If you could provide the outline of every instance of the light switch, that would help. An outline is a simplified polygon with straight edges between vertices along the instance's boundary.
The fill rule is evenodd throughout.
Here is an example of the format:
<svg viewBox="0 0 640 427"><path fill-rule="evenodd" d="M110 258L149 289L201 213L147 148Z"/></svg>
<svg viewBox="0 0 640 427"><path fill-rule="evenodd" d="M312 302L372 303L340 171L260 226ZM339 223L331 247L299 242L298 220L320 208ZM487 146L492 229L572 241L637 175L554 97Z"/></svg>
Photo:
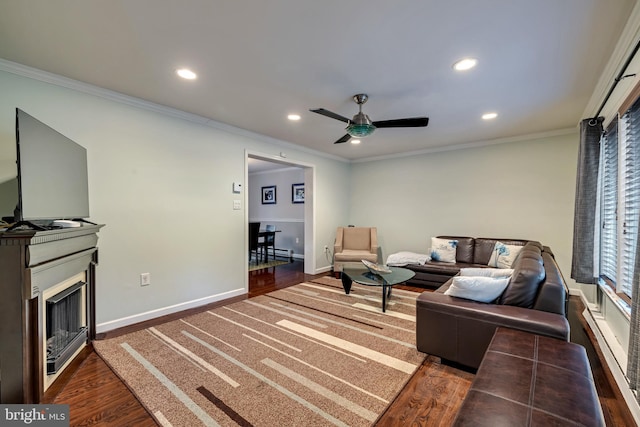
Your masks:
<svg viewBox="0 0 640 427"><path fill-rule="evenodd" d="M242 183L238 182L234 182L233 185L233 193L241 193L242 189Z"/></svg>
<svg viewBox="0 0 640 427"><path fill-rule="evenodd" d="M236 210L240 210L241 208L241 200L234 200L233 203L233 209Z"/></svg>

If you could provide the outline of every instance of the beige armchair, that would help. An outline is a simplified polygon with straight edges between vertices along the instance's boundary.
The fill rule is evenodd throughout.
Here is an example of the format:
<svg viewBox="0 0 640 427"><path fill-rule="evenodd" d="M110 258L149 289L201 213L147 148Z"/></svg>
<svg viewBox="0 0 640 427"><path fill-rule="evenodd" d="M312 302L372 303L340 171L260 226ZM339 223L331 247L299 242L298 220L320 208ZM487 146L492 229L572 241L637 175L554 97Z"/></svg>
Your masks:
<svg viewBox="0 0 640 427"><path fill-rule="evenodd" d="M334 274L341 272L346 264L356 264L363 266L361 262L364 259L373 262L378 262L378 252L377 229L374 227L338 227L334 247Z"/></svg>

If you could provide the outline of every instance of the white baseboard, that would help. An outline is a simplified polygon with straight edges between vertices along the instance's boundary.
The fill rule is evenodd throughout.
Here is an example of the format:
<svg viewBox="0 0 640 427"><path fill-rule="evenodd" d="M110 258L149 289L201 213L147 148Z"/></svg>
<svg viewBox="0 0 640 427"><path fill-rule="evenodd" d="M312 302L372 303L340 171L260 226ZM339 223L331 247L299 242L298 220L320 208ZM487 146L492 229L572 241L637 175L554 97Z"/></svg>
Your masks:
<svg viewBox="0 0 640 427"><path fill-rule="evenodd" d="M314 274L319 274L329 272L332 270L332 266L325 266L327 267L316 268L316 269Z"/></svg>
<svg viewBox="0 0 640 427"><path fill-rule="evenodd" d="M242 295L247 293L246 288L242 288L181 303L166 307L148 311L146 312L117 319L110 321L96 324L96 333L102 333L138 323L189 309L194 308L233 297Z"/></svg>
<svg viewBox="0 0 640 427"><path fill-rule="evenodd" d="M289 256L291 249L275 248L276 256L279 257L289 257ZM304 254L302 253L298 254L294 252L290 257L294 259L304 260ZM280 254L277 252L283 253L285 254Z"/></svg>

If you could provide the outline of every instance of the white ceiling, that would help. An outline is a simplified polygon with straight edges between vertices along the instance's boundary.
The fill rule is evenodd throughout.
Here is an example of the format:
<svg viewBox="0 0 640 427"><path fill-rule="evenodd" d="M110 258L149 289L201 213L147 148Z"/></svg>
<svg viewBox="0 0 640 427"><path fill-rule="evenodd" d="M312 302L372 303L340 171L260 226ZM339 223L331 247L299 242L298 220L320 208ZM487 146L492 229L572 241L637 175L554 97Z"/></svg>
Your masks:
<svg viewBox="0 0 640 427"><path fill-rule="evenodd" d="M12 61L174 108L347 159L359 159L571 128L576 126L630 14L636 0L448 0L328 0L316 1L284 0L255 1L189 0L134 0L57 1L11 0L2 2L0 14L0 58ZM351 95L363 92L371 97L363 109L373 121L426 115L431 119L428 128L380 129L357 145L332 143L344 134L344 123L307 111L320 106L349 118L358 112ZM468 55L478 59L478 67L465 73L453 72L452 63ZM183 81L173 74L178 67L189 67L199 75L196 81ZM482 121L480 115L493 110L500 114L494 121ZM289 122L286 117L290 112L302 115L300 122Z"/></svg>

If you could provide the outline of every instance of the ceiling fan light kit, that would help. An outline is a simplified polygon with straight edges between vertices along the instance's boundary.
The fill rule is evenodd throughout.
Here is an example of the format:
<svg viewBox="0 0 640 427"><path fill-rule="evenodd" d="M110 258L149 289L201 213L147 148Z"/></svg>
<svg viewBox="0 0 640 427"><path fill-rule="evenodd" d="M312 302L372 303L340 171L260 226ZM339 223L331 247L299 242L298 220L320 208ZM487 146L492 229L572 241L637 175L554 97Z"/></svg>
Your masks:
<svg viewBox="0 0 640 427"><path fill-rule="evenodd" d="M352 123L347 126L346 130L349 135L353 137L363 138L373 133L376 127L370 124L358 124Z"/></svg>
<svg viewBox="0 0 640 427"><path fill-rule="evenodd" d="M347 123L346 129L347 133L333 144L337 144L347 142L352 137L362 138L370 135L378 128L411 127L423 127L427 126L429 121L428 117L419 117L389 120L379 121L371 121L369 117L362 112L362 105L368 101L368 94L355 94L353 99L359 107L359 112L350 120L338 114L332 112L323 108L313 109L309 111Z"/></svg>

